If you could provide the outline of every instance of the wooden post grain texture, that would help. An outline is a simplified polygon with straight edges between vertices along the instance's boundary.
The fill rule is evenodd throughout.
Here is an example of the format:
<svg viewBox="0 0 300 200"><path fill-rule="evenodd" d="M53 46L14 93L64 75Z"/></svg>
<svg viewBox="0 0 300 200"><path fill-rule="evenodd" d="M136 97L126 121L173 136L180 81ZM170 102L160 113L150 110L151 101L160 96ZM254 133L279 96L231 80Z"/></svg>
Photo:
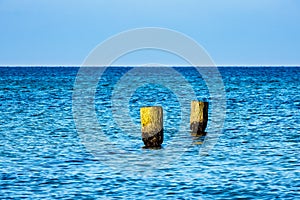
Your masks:
<svg viewBox="0 0 300 200"><path fill-rule="evenodd" d="M192 101L191 104L190 124L190 127L192 134L201 135L206 135L205 130L207 126L208 118L208 102L194 101Z"/></svg>
<svg viewBox="0 0 300 200"><path fill-rule="evenodd" d="M158 106L152 106L150 107L142 107L140 110L141 123L142 139L146 147L160 147L163 142L163 111L162 107Z"/></svg>

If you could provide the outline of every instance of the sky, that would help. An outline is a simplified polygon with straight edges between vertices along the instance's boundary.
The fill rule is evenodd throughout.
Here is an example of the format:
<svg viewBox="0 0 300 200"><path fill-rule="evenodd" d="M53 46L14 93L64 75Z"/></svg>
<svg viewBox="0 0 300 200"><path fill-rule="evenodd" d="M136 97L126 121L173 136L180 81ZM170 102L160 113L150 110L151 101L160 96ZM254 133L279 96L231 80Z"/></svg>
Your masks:
<svg viewBox="0 0 300 200"><path fill-rule="evenodd" d="M180 0L51 0L0 0L0 65L81 65L89 54L97 45L116 34L131 29L147 27L160 27L174 30L184 34L193 39L206 50L216 65L300 65L300 0L294 0ZM161 62L165 64L182 64L182 60L172 55L150 51L146 51L122 57L116 63L121 65L150 63Z"/></svg>

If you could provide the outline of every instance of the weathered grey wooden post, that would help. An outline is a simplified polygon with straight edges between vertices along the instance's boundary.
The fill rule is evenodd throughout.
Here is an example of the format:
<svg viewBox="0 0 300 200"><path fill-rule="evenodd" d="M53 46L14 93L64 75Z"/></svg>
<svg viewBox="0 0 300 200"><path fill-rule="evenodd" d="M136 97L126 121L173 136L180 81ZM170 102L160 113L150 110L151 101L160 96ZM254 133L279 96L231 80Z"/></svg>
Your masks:
<svg viewBox="0 0 300 200"><path fill-rule="evenodd" d="M163 142L163 111L162 107L158 106L153 106L151 107L142 107L140 110L141 123L142 139L146 147L160 147Z"/></svg>
<svg viewBox="0 0 300 200"><path fill-rule="evenodd" d="M191 104L190 124L190 127L192 134L202 135L206 135L205 130L207 126L208 118L208 102L192 101Z"/></svg>

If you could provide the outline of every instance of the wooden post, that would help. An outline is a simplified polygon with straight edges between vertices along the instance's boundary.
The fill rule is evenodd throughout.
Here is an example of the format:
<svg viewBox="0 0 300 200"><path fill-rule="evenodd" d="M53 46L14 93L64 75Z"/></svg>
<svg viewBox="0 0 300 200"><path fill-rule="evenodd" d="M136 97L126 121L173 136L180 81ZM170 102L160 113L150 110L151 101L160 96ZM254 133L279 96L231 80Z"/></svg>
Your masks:
<svg viewBox="0 0 300 200"><path fill-rule="evenodd" d="M207 126L208 118L208 102L192 101L191 104L190 124L190 127L192 134L201 135L206 135L205 130Z"/></svg>
<svg viewBox="0 0 300 200"><path fill-rule="evenodd" d="M140 110L141 123L142 129L141 127L142 135L142 139L146 147L160 147L163 142L163 111L162 107L158 106L155 106L151 107L142 107Z"/></svg>

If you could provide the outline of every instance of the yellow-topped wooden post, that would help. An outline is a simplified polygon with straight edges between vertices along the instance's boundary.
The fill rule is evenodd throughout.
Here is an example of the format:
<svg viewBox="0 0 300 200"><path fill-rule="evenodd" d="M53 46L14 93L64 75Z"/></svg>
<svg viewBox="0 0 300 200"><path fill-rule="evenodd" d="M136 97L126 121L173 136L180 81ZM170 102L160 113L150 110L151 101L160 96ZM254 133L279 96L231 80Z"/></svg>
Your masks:
<svg viewBox="0 0 300 200"><path fill-rule="evenodd" d="M146 147L160 147L163 142L163 110L161 106L153 106L149 107L142 107L140 110L141 123L142 139Z"/></svg>
<svg viewBox="0 0 300 200"><path fill-rule="evenodd" d="M190 127L192 134L202 135L206 135L205 130L207 126L208 118L208 102L192 101L191 104L190 124Z"/></svg>

